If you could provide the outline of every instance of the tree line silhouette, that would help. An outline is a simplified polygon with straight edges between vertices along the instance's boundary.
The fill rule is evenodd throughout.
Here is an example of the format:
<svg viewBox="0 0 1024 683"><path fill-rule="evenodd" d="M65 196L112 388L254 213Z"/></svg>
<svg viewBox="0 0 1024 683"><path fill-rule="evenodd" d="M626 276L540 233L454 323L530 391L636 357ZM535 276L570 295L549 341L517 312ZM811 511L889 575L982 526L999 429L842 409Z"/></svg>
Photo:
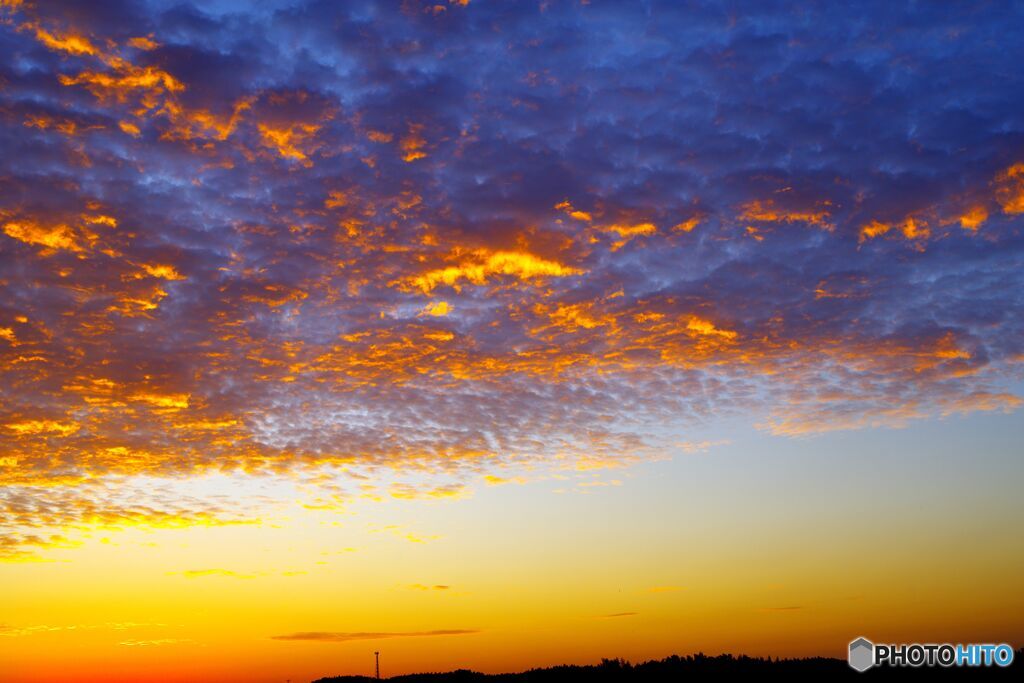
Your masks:
<svg viewBox="0 0 1024 683"><path fill-rule="evenodd" d="M930 679L993 677L1003 680L1017 680L1024 665L1024 648L1016 649L1013 664L1008 667L876 667L862 673L855 672L843 659L820 657L790 659L724 654L711 656L701 653L685 656L673 655L660 660L652 660L634 664L622 659L603 659L596 665L561 665L544 668L536 668L516 673L486 674L464 669L447 672L406 674L385 678L392 683L547 683L558 681L604 682L609 681L701 680L731 676L778 676L785 680L831 680L838 678L853 680L870 680L880 678L918 679L926 677ZM312 683L370 683L376 679L368 676L335 676L318 679Z"/></svg>

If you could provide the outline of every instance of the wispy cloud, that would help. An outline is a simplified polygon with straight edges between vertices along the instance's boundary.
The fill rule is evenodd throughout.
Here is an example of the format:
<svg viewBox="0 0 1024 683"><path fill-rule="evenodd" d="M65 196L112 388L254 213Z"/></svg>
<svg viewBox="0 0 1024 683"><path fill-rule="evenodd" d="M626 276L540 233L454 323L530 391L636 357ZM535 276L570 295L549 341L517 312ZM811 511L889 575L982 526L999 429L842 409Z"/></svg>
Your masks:
<svg viewBox="0 0 1024 683"><path fill-rule="evenodd" d="M451 636L476 634L482 632L477 629L441 629L426 631L374 632L301 632L270 637L275 640L292 641L345 642L363 640L372 640L398 638Z"/></svg>
<svg viewBox="0 0 1024 683"><path fill-rule="evenodd" d="M186 570L179 573L188 578L197 578L218 576L223 577L227 577L241 579L252 579L258 576L256 573L246 573L220 568L209 568L205 569L198 569Z"/></svg>
<svg viewBox="0 0 1024 683"><path fill-rule="evenodd" d="M195 642L190 639L164 638L159 639L150 639L136 640L132 639L121 641L118 644L122 646L135 647L152 647L157 646L190 643Z"/></svg>
<svg viewBox="0 0 1024 683"><path fill-rule="evenodd" d="M718 440L689 441L676 444L684 453L691 454L705 453L714 448L725 446L731 444L731 440L727 439L722 439Z"/></svg>
<svg viewBox="0 0 1024 683"><path fill-rule="evenodd" d="M443 485L419 486L403 483L396 483L391 485L389 492L392 498L412 500L423 499L456 499L463 498L469 495L469 491L465 485L457 483L451 483Z"/></svg>
<svg viewBox="0 0 1024 683"><path fill-rule="evenodd" d="M13 626L5 624L0 624L0 637L22 637L61 631L87 631L100 630L123 631L132 629L162 627L167 625L163 623L141 622L106 622L102 623L43 624L38 624L22 626Z"/></svg>
<svg viewBox="0 0 1024 683"><path fill-rule="evenodd" d="M387 534L406 541L417 544L426 543L433 541L440 540L442 536L434 534L428 535L424 535L406 530L404 526L400 525L386 525L379 527L370 529L371 533L380 533Z"/></svg>

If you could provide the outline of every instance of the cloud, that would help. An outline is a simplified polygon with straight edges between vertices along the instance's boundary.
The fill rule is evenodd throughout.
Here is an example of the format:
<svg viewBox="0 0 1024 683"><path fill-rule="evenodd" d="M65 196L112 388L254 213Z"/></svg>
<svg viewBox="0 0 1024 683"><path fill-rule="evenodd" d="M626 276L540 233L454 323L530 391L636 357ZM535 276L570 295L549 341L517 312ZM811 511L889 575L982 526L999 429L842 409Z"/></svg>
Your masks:
<svg viewBox="0 0 1024 683"><path fill-rule="evenodd" d="M256 574L241 573L230 570L218 568L211 568L209 569L204 569L186 570L180 573L187 578L197 578L213 576L219 576L243 579L247 579L256 578Z"/></svg>
<svg viewBox="0 0 1024 683"><path fill-rule="evenodd" d="M460 291L462 279L476 285L483 285L499 276L508 276L525 281L534 281L550 277L564 277L583 274L579 269L526 252L514 251L489 251L485 249L479 249L460 259L458 264L430 270L420 275L410 278L408 285L420 289L424 293L429 293L441 285L446 285Z"/></svg>
<svg viewBox="0 0 1024 683"><path fill-rule="evenodd" d="M313 2L206 14L184 7L163 13L145 4L111 13L98 5L65 17L46 3L6 3L0 23L0 49L13 57L0 67L0 273L0 348L0 514L7 558L41 557L62 529L252 522L242 502L193 498L186 505L155 487L136 487L130 500L113 489L133 480L175 481L213 474L300 479L320 467L400 481L382 490L399 498L461 497L471 482L508 480L507 472L624 467L680 448L677 435L719 414L746 415L768 433L799 438L834 430L895 426L953 413L1020 409L1013 387L1024 344L1020 307L1024 158L1020 22L1009 6L918 11L878 2L868 31L839 3L791 16L751 2L729 17L711 7L479 3L434 14ZM311 505L337 508L343 502L330 492Z"/></svg>
<svg viewBox="0 0 1024 683"><path fill-rule="evenodd" d="M42 624L36 624L18 627L0 623L0 637L23 637L59 631L105 630L122 631L140 628L163 627L167 624L159 623L117 622L107 622L103 623Z"/></svg>
<svg viewBox="0 0 1024 683"><path fill-rule="evenodd" d="M986 391L980 391L951 398L944 406L943 415L955 413L965 414L978 411L999 411L1010 414L1024 403L1020 397L1006 392L995 393Z"/></svg>
<svg viewBox="0 0 1024 683"><path fill-rule="evenodd" d="M372 640L414 637L430 637L477 634L482 631L475 629L442 629L442 630L395 632L301 632L270 637L275 640L292 641L344 642L362 640Z"/></svg>
<svg viewBox="0 0 1024 683"><path fill-rule="evenodd" d="M678 446L682 451L688 454L692 454L705 453L714 448L728 445L732 443L730 439L722 439L718 440L709 440L680 442Z"/></svg>
<svg viewBox="0 0 1024 683"><path fill-rule="evenodd" d="M135 647L149 647L167 645L191 643L196 641L189 639L163 638L161 639L146 639L142 640L132 639L121 641L118 644L122 646Z"/></svg>
<svg viewBox="0 0 1024 683"><path fill-rule="evenodd" d="M405 541L418 544L440 540L442 537L438 535L423 535L413 532L406 531L401 525L387 525L382 527L371 529L371 533L385 533Z"/></svg>
<svg viewBox="0 0 1024 683"><path fill-rule="evenodd" d="M0 561L40 561L47 550L73 548L80 544L73 536L79 532L135 528L143 530L258 525L262 520L245 516L244 506L220 496L199 499L185 491L143 478L134 481L124 478L100 481L68 475L54 475L47 477L11 477L11 484L0 490L0 527L10 531L0 537ZM259 504L263 500L258 495L250 500L250 504ZM128 453L118 453L116 457L128 457Z"/></svg>
<svg viewBox="0 0 1024 683"><path fill-rule="evenodd" d="M8 533L0 537L0 562L30 562L43 561L38 550L74 547L76 544L65 537L57 534L43 535L31 533Z"/></svg>
<svg viewBox="0 0 1024 683"><path fill-rule="evenodd" d="M404 483L393 483L388 491L393 498L410 500L427 499L458 499L468 496L466 485L455 483L436 486L420 487Z"/></svg>
<svg viewBox="0 0 1024 683"><path fill-rule="evenodd" d="M506 484L524 484L528 481L526 478L521 476L507 477L497 475L489 474L484 476L484 481L487 486L498 486Z"/></svg>

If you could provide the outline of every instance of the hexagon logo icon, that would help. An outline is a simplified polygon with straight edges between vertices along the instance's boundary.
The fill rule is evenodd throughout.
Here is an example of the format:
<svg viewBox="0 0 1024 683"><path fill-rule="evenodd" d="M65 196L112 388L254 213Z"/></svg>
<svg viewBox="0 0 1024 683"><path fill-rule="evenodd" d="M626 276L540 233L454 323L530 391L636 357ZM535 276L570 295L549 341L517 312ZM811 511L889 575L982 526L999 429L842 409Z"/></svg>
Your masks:
<svg viewBox="0 0 1024 683"><path fill-rule="evenodd" d="M872 667L874 663L874 658L873 654L874 644L861 636L849 644L848 661L849 665L858 672L862 672Z"/></svg>

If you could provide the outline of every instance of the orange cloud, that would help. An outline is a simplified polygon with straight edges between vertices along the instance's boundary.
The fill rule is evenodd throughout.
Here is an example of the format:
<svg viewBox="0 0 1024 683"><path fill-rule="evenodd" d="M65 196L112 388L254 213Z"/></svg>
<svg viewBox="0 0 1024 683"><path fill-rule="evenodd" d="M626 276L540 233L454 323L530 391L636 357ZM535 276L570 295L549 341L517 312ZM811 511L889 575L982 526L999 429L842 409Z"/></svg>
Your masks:
<svg viewBox="0 0 1024 683"><path fill-rule="evenodd" d="M79 425L73 423L61 422L53 420L41 419L39 420L30 420L8 423L4 425L6 429L20 436L33 435L48 435L67 436L76 432L80 429Z"/></svg>
<svg viewBox="0 0 1024 683"><path fill-rule="evenodd" d="M901 223L895 224L873 220L862 226L859 232L859 243L887 234L895 228L908 240L923 240L931 237L931 231L926 220L918 217L908 216Z"/></svg>
<svg viewBox="0 0 1024 683"><path fill-rule="evenodd" d="M188 408L190 404L190 396L185 394L137 393L131 397L135 400L143 402L156 408L178 410Z"/></svg>
<svg viewBox="0 0 1024 683"><path fill-rule="evenodd" d="M141 264L141 268L150 276L155 278L174 281L175 280L183 280L186 278L180 274L174 266L166 264Z"/></svg>
<svg viewBox="0 0 1024 683"><path fill-rule="evenodd" d="M698 216L694 216L673 226L673 231L678 232L688 233L694 230L702 221L702 217Z"/></svg>
<svg viewBox="0 0 1024 683"><path fill-rule="evenodd" d="M493 277L501 275L510 276L522 280L533 280L550 277L564 277L581 274L582 270L540 257L527 252L507 251L490 251L486 249L479 249L468 253L459 264L429 271L423 274L407 279L406 283L420 290L424 293L429 293L441 285L453 286L458 291L460 281L465 280L476 285L485 285Z"/></svg>
<svg viewBox="0 0 1024 683"><path fill-rule="evenodd" d="M49 249L79 252L83 251L73 231L66 225L61 224L49 226L45 226L32 221L25 220L16 222L11 222L4 224L3 231L8 236L28 244L38 245Z"/></svg>
<svg viewBox="0 0 1024 683"><path fill-rule="evenodd" d="M734 339L738 336L735 331L718 328L711 322L695 316L691 316L687 322L686 329L699 335L704 336L716 336L730 340Z"/></svg>
<svg viewBox="0 0 1024 683"><path fill-rule="evenodd" d="M737 218L741 221L754 221L772 223L783 223L802 222L825 229L830 229L834 226L828 221L831 215L829 210L825 209L809 210L787 210L778 206L774 200L754 200L741 205L741 211Z"/></svg>
<svg viewBox="0 0 1024 683"><path fill-rule="evenodd" d="M435 317L443 317L448 315L451 310L451 308L446 301L439 301L428 304L420 314Z"/></svg>
<svg viewBox="0 0 1024 683"><path fill-rule="evenodd" d="M613 224L605 227L604 230L615 233L623 237L632 237L653 234L657 232L657 227L652 223L646 222L631 224Z"/></svg>
<svg viewBox="0 0 1024 683"><path fill-rule="evenodd" d="M552 307L544 304L537 304L534 309L535 313L546 316L554 326L562 330L571 331L581 328L589 330L601 326L616 326L617 320L615 316L603 314L590 302L567 304L560 303Z"/></svg>
<svg viewBox="0 0 1024 683"><path fill-rule="evenodd" d="M901 231L905 238L909 240L918 239L925 239L929 237L931 233L926 222L922 219L911 217L907 217L901 225Z"/></svg>
<svg viewBox="0 0 1024 683"><path fill-rule="evenodd" d="M33 29L37 40L50 50L67 53L73 55L100 55L99 51L86 37L71 33L61 35L49 32L40 26L30 24L25 27Z"/></svg>
<svg viewBox="0 0 1024 683"><path fill-rule="evenodd" d="M575 209L568 200L565 200L557 205L553 208L564 212L574 219L586 222L590 222L594 219L591 214L587 212Z"/></svg>
<svg viewBox="0 0 1024 683"><path fill-rule="evenodd" d="M58 80L64 86L83 85L99 99L114 99L122 103L131 94L142 92L148 97L165 93L174 93L184 90L184 85L167 72L153 66L137 67L127 62L121 62L114 75L106 72L84 71L76 75L61 74ZM156 101L147 98L148 108L156 107Z"/></svg>
<svg viewBox="0 0 1024 683"><path fill-rule="evenodd" d="M373 142L382 143L391 143L394 137L391 133L371 130L367 132L367 138Z"/></svg>
<svg viewBox="0 0 1024 683"><path fill-rule="evenodd" d="M1005 213L1010 214L1024 213L1024 163L1016 163L996 175L996 198Z"/></svg>
<svg viewBox="0 0 1024 683"><path fill-rule="evenodd" d="M149 36L132 37L128 42L130 46L140 50L149 51L160 47L160 44L155 41Z"/></svg>
<svg viewBox="0 0 1024 683"><path fill-rule="evenodd" d="M400 142L400 147L403 153L402 159L408 163L427 157L425 150L426 141L422 134L424 126L421 124L410 124L407 135Z"/></svg>
<svg viewBox="0 0 1024 683"><path fill-rule="evenodd" d="M955 413L966 414L979 411L989 412L998 411L1006 413L1011 413L1024 404L1024 398L1005 392L976 391L965 395L952 398L946 401L942 411L945 416Z"/></svg>
<svg viewBox="0 0 1024 683"><path fill-rule="evenodd" d="M318 131L320 127L314 124L296 124L285 127L276 127L260 123L258 127L259 132L265 146L274 150L283 158L288 158L304 162L308 160L307 153L301 148L308 145Z"/></svg>
<svg viewBox="0 0 1024 683"><path fill-rule="evenodd" d="M118 125L121 130L127 134L133 137L138 137L141 135L141 131L138 125L127 121L119 121Z"/></svg>
<svg viewBox="0 0 1024 683"><path fill-rule="evenodd" d="M971 207L959 217L959 221L962 228L969 231L976 232L989 217L988 211L984 206L978 205Z"/></svg>

